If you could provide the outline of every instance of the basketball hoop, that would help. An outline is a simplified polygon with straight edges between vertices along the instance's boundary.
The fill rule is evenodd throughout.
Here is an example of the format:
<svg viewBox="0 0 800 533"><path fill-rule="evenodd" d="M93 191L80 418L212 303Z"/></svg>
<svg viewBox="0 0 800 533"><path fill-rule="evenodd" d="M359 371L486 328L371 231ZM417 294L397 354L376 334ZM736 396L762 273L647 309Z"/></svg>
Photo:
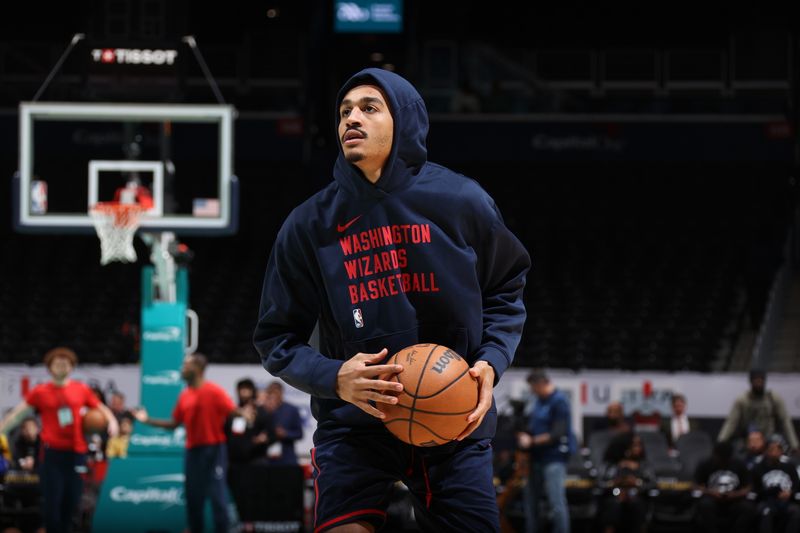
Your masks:
<svg viewBox="0 0 800 533"><path fill-rule="evenodd" d="M143 206L136 204L126 204L115 202L97 202L89 211L98 236L101 242L101 264L105 265L111 262L133 262L137 260L137 255L133 245L133 238L139 226L140 216L145 210Z"/></svg>

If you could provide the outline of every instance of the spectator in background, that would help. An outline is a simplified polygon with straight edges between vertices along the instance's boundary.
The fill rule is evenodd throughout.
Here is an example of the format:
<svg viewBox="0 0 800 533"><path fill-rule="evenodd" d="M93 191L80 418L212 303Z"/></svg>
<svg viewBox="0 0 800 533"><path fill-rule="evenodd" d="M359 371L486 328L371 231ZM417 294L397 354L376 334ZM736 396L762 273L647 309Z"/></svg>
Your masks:
<svg viewBox="0 0 800 533"><path fill-rule="evenodd" d="M695 481L697 488L703 494L698 503L696 518L698 531L705 533L749 533L753 531L755 519L755 507L746 499L751 487L751 476L744 462L734 457L731 442L721 441L715 444L711 457L698 464L695 474Z"/></svg>
<svg viewBox="0 0 800 533"><path fill-rule="evenodd" d="M274 426L271 415L264 406L256 402L257 390L253 381L249 378L243 378L236 383L237 398L239 409L226 421L226 432L228 436L228 450L229 458L237 463L249 463L253 461L266 458L266 450L269 443L276 440Z"/></svg>
<svg viewBox="0 0 800 533"><path fill-rule="evenodd" d="M13 453L10 445L9 444L7 435L0 433L0 482L7 471L13 467Z"/></svg>
<svg viewBox="0 0 800 533"><path fill-rule="evenodd" d="M753 430L748 433L743 456L743 460L750 471L760 461L766 448L766 440L764 434L758 430Z"/></svg>
<svg viewBox="0 0 800 533"><path fill-rule="evenodd" d="M180 394L173 410L171 419L150 419L145 409L136 409L133 414L139 422L171 430L182 424L186 430L186 449L184 467L185 478L184 487L189 528L192 533L204 533L204 509L206 500L210 498L214 522L214 530L218 533L228 531L229 520L227 510L226 476L227 462L226 436L224 430L225 422L236 407L229 395L218 385L204 378L208 360L199 352L185 357L181 370L181 375L188 385Z"/></svg>
<svg viewBox="0 0 800 533"><path fill-rule="evenodd" d="M294 405L284 402L283 395L283 385L277 381L273 381L268 386L265 407L267 411L271 416L277 441L268 447L267 452L269 464L274 465L294 465L298 464L295 447L295 442L303 438L303 427L299 409Z"/></svg>
<svg viewBox="0 0 800 533"><path fill-rule="evenodd" d="M86 407L99 409L107 420L109 433L116 436L118 429L118 424L113 414L98 398L86 384L69 379L79 359L74 351L65 347L56 347L45 354L44 363L51 377L51 381L35 386L25 397L0 423L0 433L7 431L29 416L32 410L38 411L42 424L41 438L44 448L42 464L40 470L42 493L42 508L45 527L48 533L66 532L71 530L74 513L78 507L83 488L83 476L86 472L86 456L88 448L84 435L81 410Z"/></svg>
<svg viewBox="0 0 800 533"><path fill-rule="evenodd" d="M797 452L799 443L793 424L782 398L772 391L766 388L766 371L759 369L752 369L749 374L750 390L736 399L724 424L718 436L718 441L737 440L743 441L748 433L755 429L760 431L765 435L781 434L787 441L793 454Z"/></svg>
<svg viewBox="0 0 800 533"><path fill-rule="evenodd" d="M276 439L271 416L264 407L256 403L256 386L250 378L244 378L237 382L236 387L239 409L232 414L226 422L225 430L227 438L228 458L228 467L227 482L238 511L239 517L243 522L254 522L255 509L251 508L249 496L252 476L251 465L256 462L266 462L266 452L268 445Z"/></svg>
<svg viewBox="0 0 800 533"><path fill-rule="evenodd" d="M625 416L623 404L619 400L608 404L605 417L597 422L592 429L596 431L610 430L620 432L626 432L631 430L632 426Z"/></svg>
<svg viewBox="0 0 800 533"><path fill-rule="evenodd" d="M689 418L686 412L686 407L687 403L684 395L677 393L673 393L671 400L671 415L662 419L660 427L661 432L666 436L669 447L674 448L677 441L682 435L692 431L698 430L698 426L697 422Z"/></svg>
<svg viewBox="0 0 800 533"><path fill-rule="evenodd" d="M655 476L647 463L642 438L635 432L631 430L619 432L606 449L604 470L602 476L605 493L600 503L599 520L604 533L614 533L618 531L641 532L646 523L647 504L646 499L647 491L653 487Z"/></svg>
<svg viewBox="0 0 800 533"><path fill-rule="evenodd" d="M20 430L13 444L13 458L15 467L27 471L35 471L38 467L41 447L40 430L38 422L35 417L27 417L22 422L20 426Z"/></svg>
<svg viewBox="0 0 800 533"><path fill-rule="evenodd" d="M19 431L13 443L13 467L26 473L24 477L27 483L15 484L12 497L2 502L7 506L27 510L31 510L41 507L41 497L38 473L40 462L41 444L39 423L35 417L31 416L24 419L20 425ZM19 533L26 533L30 532L43 533L41 513L28 514L21 514L15 522Z"/></svg>
<svg viewBox="0 0 800 533"><path fill-rule="evenodd" d="M762 460L755 465L752 471L753 489L757 496L758 506L759 533L800 533L800 508L794 499L800 488L797 467L789 461L785 455L786 447L784 439L778 435L772 435L768 441Z"/></svg>
<svg viewBox="0 0 800 533"><path fill-rule="evenodd" d="M109 407L118 419L118 421L125 417L129 418L133 416L131 410L127 408L125 395L121 391L115 390L111 393L109 404Z"/></svg>
<svg viewBox="0 0 800 533"><path fill-rule="evenodd" d="M568 533L570 529L570 520L565 485L567 474L567 463L571 455L577 451L577 443L572 428L571 410L568 399L565 394L557 389L544 370L533 370L526 379L537 399L530 416L527 431L518 434L518 446L530 452L528 489L525 494L526 522L526 532L533 533L539 528L539 522L544 523L543 516L539 512L539 504L545 497L549 505L552 526L549 530L555 533Z"/></svg>
<svg viewBox="0 0 800 533"><path fill-rule="evenodd" d="M119 419L119 433L116 437L111 437L108 442L106 448L106 458L126 458L131 435L133 428L133 414L128 415L122 415Z"/></svg>

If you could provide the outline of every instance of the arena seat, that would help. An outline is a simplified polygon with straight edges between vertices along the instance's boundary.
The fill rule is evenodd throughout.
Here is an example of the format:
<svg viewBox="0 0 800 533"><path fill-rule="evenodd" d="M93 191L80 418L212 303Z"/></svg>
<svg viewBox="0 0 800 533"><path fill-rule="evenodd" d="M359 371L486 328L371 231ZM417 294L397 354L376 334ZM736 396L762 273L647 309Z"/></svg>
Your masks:
<svg viewBox="0 0 800 533"><path fill-rule="evenodd" d="M693 480L695 470L698 464L705 459L711 456L713 445L713 440L709 434L702 430L693 430L679 437L675 444L681 466L680 477L685 480Z"/></svg>

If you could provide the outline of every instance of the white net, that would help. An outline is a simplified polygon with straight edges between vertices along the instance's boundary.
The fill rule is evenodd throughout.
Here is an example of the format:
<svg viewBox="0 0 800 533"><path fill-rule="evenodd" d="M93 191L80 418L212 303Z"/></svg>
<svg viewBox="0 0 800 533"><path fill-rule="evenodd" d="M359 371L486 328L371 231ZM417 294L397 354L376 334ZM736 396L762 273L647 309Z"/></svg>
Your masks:
<svg viewBox="0 0 800 533"><path fill-rule="evenodd" d="M124 204L113 202L99 202L92 207L89 212L101 243L101 264L105 265L111 262L134 262L138 259L133 243L134 236L139 226L140 214L144 211L143 207L136 204Z"/></svg>

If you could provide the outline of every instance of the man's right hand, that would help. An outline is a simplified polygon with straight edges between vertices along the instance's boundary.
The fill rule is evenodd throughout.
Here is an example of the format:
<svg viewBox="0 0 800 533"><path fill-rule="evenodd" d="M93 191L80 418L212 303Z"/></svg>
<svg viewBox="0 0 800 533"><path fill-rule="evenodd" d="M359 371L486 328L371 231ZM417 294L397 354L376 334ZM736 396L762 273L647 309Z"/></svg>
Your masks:
<svg viewBox="0 0 800 533"><path fill-rule="evenodd" d="M372 354L358 353L343 364L338 373L336 391L340 398L353 404L372 416L383 419L385 415L375 407L369 403L370 401L388 404L396 404L398 400L395 396L382 393L385 392L399 393L403 388L402 384L385 380L393 375L402 371L403 367L397 364L376 364L387 356L388 350L385 348L379 352Z"/></svg>
<svg viewBox="0 0 800 533"><path fill-rule="evenodd" d="M142 423L147 423L149 419L146 409L142 408L137 408L130 410L136 420Z"/></svg>

